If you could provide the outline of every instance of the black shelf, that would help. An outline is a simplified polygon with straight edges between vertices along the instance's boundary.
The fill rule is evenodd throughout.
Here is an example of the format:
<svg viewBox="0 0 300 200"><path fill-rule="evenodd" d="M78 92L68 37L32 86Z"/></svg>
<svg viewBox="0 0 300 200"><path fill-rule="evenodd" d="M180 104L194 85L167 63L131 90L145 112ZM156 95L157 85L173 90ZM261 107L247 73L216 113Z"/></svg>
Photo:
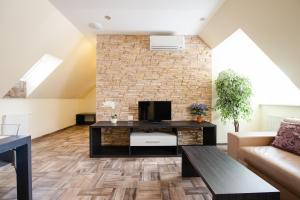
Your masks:
<svg viewBox="0 0 300 200"><path fill-rule="evenodd" d="M135 129L146 129L150 130L164 128L168 128L172 130L172 132L178 136L178 129L182 128L197 129L203 129L203 145L216 145L216 126L213 124L208 122L198 123L194 121L172 121L157 123L138 121L129 122L127 121L120 121L116 124L106 121L100 121L90 126L90 157L127 157L134 156L132 157L147 156L181 156L182 149L181 145L173 146L152 146L146 147L122 146L102 145L101 140L102 128L128 128L130 133ZM199 144L195 144L195 146L199 146Z"/></svg>
<svg viewBox="0 0 300 200"><path fill-rule="evenodd" d="M169 146L131 146L127 146L107 145L103 145L95 151L92 157L126 157L130 156L135 157L155 157L159 156L170 157L180 157L182 154L182 148L186 146L203 146L200 144L190 144L192 145L187 145Z"/></svg>
<svg viewBox="0 0 300 200"><path fill-rule="evenodd" d="M96 114L94 113L78 113L80 114L76 114L76 125L90 125L95 123L96 121Z"/></svg>
<svg viewBox="0 0 300 200"><path fill-rule="evenodd" d="M106 145L102 145L98 150L94 152L93 157L128 157L129 155L135 157L147 157L168 156L178 156L177 151L177 147L175 146L150 146L146 147L134 146L128 147L130 146L124 146Z"/></svg>
<svg viewBox="0 0 300 200"><path fill-rule="evenodd" d="M177 151L177 146L131 146L130 149L130 155L133 156L163 156L178 156Z"/></svg>
<svg viewBox="0 0 300 200"><path fill-rule="evenodd" d="M99 148L94 152L93 157L123 157L128 156L129 152L129 146L118 146L106 145L102 145L101 148Z"/></svg>

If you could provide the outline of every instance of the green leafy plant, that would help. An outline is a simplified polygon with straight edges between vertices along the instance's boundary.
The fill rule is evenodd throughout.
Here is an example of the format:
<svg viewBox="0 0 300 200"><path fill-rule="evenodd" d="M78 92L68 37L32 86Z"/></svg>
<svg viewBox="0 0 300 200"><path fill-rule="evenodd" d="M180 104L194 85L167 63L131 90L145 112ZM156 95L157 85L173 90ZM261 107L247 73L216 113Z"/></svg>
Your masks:
<svg viewBox="0 0 300 200"><path fill-rule="evenodd" d="M217 79L215 82L216 87L217 97L215 108L217 110L220 112L221 119L224 121L229 120L233 120L235 129L235 132L239 132L239 124L240 120L245 119L249 119L252 112L251 106L250 102L252 93L252 89L250 81L246 78L237 74L232 70L225 70L219 74Z"/></svg>

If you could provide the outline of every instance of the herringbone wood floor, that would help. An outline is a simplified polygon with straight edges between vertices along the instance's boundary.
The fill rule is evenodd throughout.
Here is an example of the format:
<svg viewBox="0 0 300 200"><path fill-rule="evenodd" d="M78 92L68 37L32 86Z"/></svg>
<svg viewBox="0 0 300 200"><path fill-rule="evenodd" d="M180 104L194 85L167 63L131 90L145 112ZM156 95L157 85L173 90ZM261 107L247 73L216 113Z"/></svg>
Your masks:
<svg viewBox="0 0 300 200"><path fill-rule="evenodd" d="M147 199L151 200L160 199L166 200L170 199L179 200L187 199L200 200L211 200L210 195L207 188L200 178L181 178L181 158L99 158L91 159L88 155L88 126L75 126L43 138L33 142L32 149L33 181L33 198L36 200L48 200L52 199L73 200L101 200L114 199L119 200ZM15 178L15 173L13 167L9 166L0 168L0 199L16 199Z"/></svg>

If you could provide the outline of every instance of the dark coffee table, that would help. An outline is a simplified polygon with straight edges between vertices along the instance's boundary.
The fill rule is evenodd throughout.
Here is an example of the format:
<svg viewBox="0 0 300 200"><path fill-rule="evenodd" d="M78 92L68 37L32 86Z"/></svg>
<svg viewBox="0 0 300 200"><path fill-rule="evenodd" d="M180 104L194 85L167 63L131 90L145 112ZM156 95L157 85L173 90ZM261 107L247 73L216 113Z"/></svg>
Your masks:
<svg viewBox="0 0 300 200"><path fill-rule="evenodd" d="M230 157L215 146L184 146L182 156L182 177L193 177L200 176L206 184L212 194L213 200L280 200L280 192L275 188L241 164Z"/></svg>

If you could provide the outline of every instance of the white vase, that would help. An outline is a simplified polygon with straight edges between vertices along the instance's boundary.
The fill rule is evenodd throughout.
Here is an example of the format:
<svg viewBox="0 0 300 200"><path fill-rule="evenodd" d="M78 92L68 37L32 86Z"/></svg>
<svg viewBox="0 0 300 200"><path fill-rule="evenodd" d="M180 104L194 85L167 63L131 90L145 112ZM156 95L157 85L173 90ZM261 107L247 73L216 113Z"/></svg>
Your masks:
<svg viewBox="0 0 300 200"><path fill-rule="evenodd" d="M112 123L116 124L118 120L117 118L111 118L111 123Z"/></svg>

